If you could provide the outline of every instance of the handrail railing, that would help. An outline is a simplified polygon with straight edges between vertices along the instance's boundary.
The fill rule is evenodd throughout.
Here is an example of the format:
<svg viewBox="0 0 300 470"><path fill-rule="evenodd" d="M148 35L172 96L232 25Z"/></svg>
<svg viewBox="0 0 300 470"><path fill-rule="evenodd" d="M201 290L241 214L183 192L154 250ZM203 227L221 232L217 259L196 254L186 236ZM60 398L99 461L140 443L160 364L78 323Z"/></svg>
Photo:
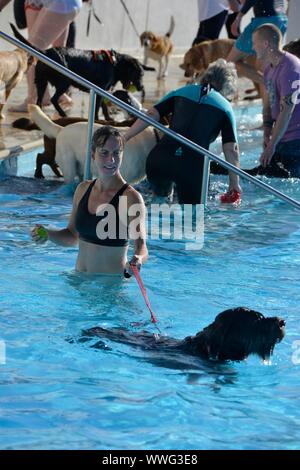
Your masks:
<svg viewBox="0 0 300 470"><path fill-rule="evenodd" d="M88 89L107 98L122 109L124 109L139 118L181 143L196 151L203 159L203 155L218 163L223 167L229 170L268 192L292 206L300 210L300 202L299 202L260 180L248 174L242 170L227 162L218 156L183 136L167 128L144 113L134 108L120 100L111 94L70 70L64 67L33 48L10 36L2 31L0 31L0 37L14 45L26 51L40 60L44 63L50 66L64 75L86 87ZM94 115L90 111L88 127L90 130L92 127ZM204 174L205 186L207 186L208 174ZM94 106L90 106L90 110L93 110ZM89 149L90 142L86 145ZM90 158L89 154L86 159ZM206 169L209 165L205 165ZM91 131L89 133L91 138Z"/></svg>

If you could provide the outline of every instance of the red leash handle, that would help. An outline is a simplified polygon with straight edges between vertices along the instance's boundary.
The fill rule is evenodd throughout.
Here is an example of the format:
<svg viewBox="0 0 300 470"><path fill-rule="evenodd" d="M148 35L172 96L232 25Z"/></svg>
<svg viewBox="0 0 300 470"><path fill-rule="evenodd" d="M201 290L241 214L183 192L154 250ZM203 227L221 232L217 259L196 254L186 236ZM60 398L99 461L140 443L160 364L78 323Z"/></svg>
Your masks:
<svg viewBox="0 0 300 470"><path fill-rule="evenodd" d="M153 311L150 304L147 294L146 290L143 283L138 269L137 266L130 264L133 273L138 283L143 296L146 304L149 310L151 315L151 319L153 323L157 323L157 320Z"/></svg>

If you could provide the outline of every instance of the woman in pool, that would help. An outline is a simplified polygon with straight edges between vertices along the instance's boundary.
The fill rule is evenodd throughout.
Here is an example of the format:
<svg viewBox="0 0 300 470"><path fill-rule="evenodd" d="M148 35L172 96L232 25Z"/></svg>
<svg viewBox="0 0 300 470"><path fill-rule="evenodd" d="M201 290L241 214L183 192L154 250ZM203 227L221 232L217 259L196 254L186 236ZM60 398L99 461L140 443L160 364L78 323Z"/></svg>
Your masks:
<svg viewBox="0 0 300 470"><path fill-rule="evenodd" d="M105 126L95 131L92 141L92 155L98 174L98 178L92 181L84 181L77 187L73 200L73 207L67 228L60 230L47 229L39 224L32 231L32 238L37 242L48 240L63 246L75 246L79 241L79 251L75 270L88 273L99 273L118 274L123 273L126 268L130 273L130 265L134 264L139 268L147 260L148 252L146 244L145 215L145 206L142 196L132 187L125 182L119 171L122 160L125 139L119 131L109 126ZM128 244L128 238L134 239L134 254L130 261L127 260Z"/></svg>

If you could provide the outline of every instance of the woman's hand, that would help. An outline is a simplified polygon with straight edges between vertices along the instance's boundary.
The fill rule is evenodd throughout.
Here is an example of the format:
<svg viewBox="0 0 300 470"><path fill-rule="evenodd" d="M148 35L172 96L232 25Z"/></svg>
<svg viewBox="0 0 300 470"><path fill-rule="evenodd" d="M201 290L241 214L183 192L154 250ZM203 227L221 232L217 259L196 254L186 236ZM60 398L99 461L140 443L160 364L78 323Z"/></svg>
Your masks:
<svg viewBox="0 0 300 470"><path fill-rule="evenodd" d="M133 272L131 268L132 265L135 266L140 270L142 265L142 256L140 255L133 255L132 259L126 263L125 270L130 276L133 275Z"/></svg>
<svg viewBox="0 0 300 470"><path fill-rule="evenodd" d="M43 225L37 224L36 224L34 228L31 231L31 236L33 240L37 243L44 243L48 240L49 236L47 231L45 227Z"/></svg>

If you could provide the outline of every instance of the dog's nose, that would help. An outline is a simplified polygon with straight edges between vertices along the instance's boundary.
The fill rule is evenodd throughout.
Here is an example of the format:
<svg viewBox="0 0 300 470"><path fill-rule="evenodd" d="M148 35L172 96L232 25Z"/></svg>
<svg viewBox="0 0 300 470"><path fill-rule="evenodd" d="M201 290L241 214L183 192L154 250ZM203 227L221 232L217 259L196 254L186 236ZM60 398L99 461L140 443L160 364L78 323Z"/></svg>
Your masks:
<svg viewBox="0 0 300 470"><path fill-rule="evenodd" d="M279 326L282 327L284 327L286 324L285 320L281 319L279 322Z"/></svg>

